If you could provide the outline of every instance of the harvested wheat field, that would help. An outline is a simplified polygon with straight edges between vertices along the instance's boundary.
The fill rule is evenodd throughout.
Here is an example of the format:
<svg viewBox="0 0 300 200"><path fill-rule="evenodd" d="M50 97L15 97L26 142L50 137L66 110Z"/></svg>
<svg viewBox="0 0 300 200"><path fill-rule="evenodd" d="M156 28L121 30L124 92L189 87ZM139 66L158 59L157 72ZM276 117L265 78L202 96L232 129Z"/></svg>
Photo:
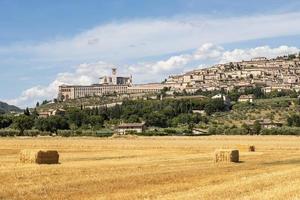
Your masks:
<svg viewBox="0 0 300 200"><path fill-rule="evenodd" d="M0 139L0 199L118 199L214 199L251 199L255 200L262 199L276 199L293 200L300 199L300 137L284 136L209 136L205 137L164 137L108 138L104 139L94 138L4 138ZM59 165L51 165L25 164L19 162L19 154L22 149L53 149L59 151ZM213 160L214 150L224 146L232 147L250 143L256 146L255 152L240 152L240 162L234 163L215 164Z"/></svg>

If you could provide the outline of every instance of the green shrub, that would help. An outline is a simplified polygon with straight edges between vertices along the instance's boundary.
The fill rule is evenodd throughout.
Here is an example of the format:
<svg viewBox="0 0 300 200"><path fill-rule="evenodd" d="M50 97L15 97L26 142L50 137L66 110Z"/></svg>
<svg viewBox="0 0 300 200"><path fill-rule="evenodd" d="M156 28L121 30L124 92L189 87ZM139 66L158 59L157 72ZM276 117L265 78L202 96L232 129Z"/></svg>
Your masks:
<svg viewBox="0 0 300 200"><path fill-rule="evenodd" d="M153 130L155 131L146 131L141 133L137 133L137 135L142 136L166 136L170 135L164 132L160 131Z"/></svg>
<svg viewBox="0 0 300 200"><path fill-rule="evenodd" d="M296 135L300 136L300 128L298 127L280 127L280 128L264 129L261 130L261 134L264 135Z"/></svg>
<svg viewBox="0 0 300 200"><path fill-rule="evenodd" d="M131 135L136 135L137 133L137 131L133 130L128 130L124 133Z"/></svg>
<svg viewBox="0 0 300 200"><path fill-rule="evenodd" d="M73 135L72 133L75 131L69 130L58 130L57 133L58 136L65 137L69 137Z"/></svg>
<svg viewBox="0 0 300 200"><path fill-rule="evenodd" d="M12 129L0 129L0 136L3 137L10 137L17 136L19 133L19 131Z"/></svg>
<svg viewBox="0 0 300 200"><path fill-rule="evenodd" d="M100 137L109 137L113 135L113 131L112 131L108 129L103 129L105 130L92 131L94 130L58 130L58 136L67 137L78 137L83 136Z"/></svg>
<svg viewBox="0 0 300 200"><path fill-rule="evenodd" d="M164 129L164 132L168 134L177 134L177 131L175 129L171 129L167 128L168 129Z"/></svg>
<svg viewBox="0 0 300 200"><path fill-rule="evenodd" d="M111 130L107 129L102 129L104 130L100 130L96 131L96 137L110 137L115 133Z"/></svg>
<svg viewBox="0 0 300 200"><path fill-rule="evenodd" d="M236 128L229 128L224 130L224 134L227 135L243 135L247 134L247 130L243 129L245 128L240 128L234 127Z"/></svg>
<svg viewBox="0 0 300 200"><path fill-rule="evenodd" d="M193 134L193 131L189 129L184 129L183 132L185 135L189 135Z"/></svg>
<svg viewBox="0 0 300 200"><path fill-rule="evenodd" d="M35 137L39 135L40 133L40 131L38 130L25 130L24 132L24 136Z"/></svg>

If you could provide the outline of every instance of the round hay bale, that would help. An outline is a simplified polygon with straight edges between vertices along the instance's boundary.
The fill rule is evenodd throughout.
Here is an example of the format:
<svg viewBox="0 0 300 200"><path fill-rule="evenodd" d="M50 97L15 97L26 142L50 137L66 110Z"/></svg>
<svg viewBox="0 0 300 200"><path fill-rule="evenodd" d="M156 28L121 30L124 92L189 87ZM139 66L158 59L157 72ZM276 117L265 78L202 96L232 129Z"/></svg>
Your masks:
<svg viewBox="0 0 300 200"><path fill-rule="evenodd" d="M23 163L27 163L46 164L58 164L59 162L59 155L58 151L54 150L33 150L25 149L20 152L20 162Z"/></svg>

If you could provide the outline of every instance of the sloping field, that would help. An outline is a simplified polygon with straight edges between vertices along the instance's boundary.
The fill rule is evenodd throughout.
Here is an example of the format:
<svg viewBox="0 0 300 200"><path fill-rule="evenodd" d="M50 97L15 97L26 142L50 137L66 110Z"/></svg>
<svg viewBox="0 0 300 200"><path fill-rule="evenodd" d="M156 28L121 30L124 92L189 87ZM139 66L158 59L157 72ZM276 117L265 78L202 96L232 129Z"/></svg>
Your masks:
<svg viewBox="0 0 300 200"><path fill-rule="evenodd" d="M111 139L77 138L18 138L0 139L0 199L123 199L214 199L254 199L276 199L293 200L300 199L300 137L268 136L211 136L209 137L158 137L146 138L142 137L126 139L118 138ZM24 164L18 163L19 150L28 148L39 149L54 149L60 151L60 165L46 165ZM239 144L255 144L257 152L240 152L241 163L217 165L212 162L212 154L215 149L226 146L233 146Z"/></svg>

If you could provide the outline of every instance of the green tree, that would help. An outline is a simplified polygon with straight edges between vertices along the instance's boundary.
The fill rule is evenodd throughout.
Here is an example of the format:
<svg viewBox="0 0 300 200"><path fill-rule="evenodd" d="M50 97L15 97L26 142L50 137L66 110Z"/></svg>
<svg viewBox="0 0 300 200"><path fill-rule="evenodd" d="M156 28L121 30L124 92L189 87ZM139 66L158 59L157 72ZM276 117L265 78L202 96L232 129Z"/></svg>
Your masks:
<svg viewBox="0 0 300 200"><path fill-rule="evenodd" d="M22 115L18 116L19 117L14 118L13 122L15 127L20 131L20 135L23 135L25 130L28 130L32 128L34 124L34 119L32 117L25 115Z"/></svg>
<svg viewBox="0 0 300 200"><path fill-rule="evenodd" d="M293 126L300 127L300 115L292 114L294 115L289 116L287 119L288 126Z"/></svg>
<svg viewBox="0 0 300 200"><path fill-rule="evenodd" d="M42 103L42 105L48 104L50 101L46 100L45 99Z"/></svg>
<svg viewBox="0 0 300 200"><path fill-rule="evenodd" d="M35 119L37 119L39 115L36 108L34 108L34 110L32 112L32 117Z"/></svg>
<svg viewBox="0 0 300 200"><path fill-rule="evenodd" d="M0 115L0 130L2 128L6 128L10 126L12 124L12 120L11 117L5 116Z"/></svg>
<svg viewBox="0 0 300 200"><path fill-rule="evenodd" d="M195 126L196 125L192 122L191 121L188 125L188 130L191 132L193 132L193 130Z"/></svg>
<svg viewBox="0 0 300 200"><path fill-rule="evenodd" d="M138 115L131 115L126 121L125 119L126 122L133 123L137 123L141 122L140 117L139 119Z"/></svg>
<svg viewBox="0 0 300 200"><path fill-rule="evenodd" d="M96 127L102 127L104 123L104 120L102 116L94 115L90 116L89 116L88 120L90 125L95 128Z"/></svg>
<svg viewBox="0 0 300 200"><path fill-rule="evenodd" d="M254 123L253 128L253 133L256 134L260 134L261 129L261 125L259 121L257 119Z"/></svg>
<svg viewBox="0 0 300 200"><path fill-rule="evenodd" d="M88 122L88 116L83 110L74 108L69 110L68 109L67 116L68 120L70 124L74 124L75 126L80 127Z"/></svg>
<svg viewBox="0 0 300 200"><path fill-rule="evenodd" d="M244 123L243 122L242 127L246 132L246 134L249 134L251 132L251 128L248 126L250 125L248 125Z"/></svg>
<svg viewBox="0 0 300 200"><path fill-rule="evenodd" d="M255 94L253 95L257 98L261 98L264 97L264 94L261 87L256 87L252 89L253 90L248 93L249 94Z"/></svg>
<svg viewBox="0 0 300 200"><path fill-rule="evenodd" d="M35 120L35 125L34 125L36 129L40 130L41 131L49 131L49 123L47 118L39 118Z"/></svg>
<svg viewBox="0 0 300 200"><path fill-rule="evenodd" d="M57 133L58 130L65 130L69 129L69 125L66 119L60 116L51 116L47 118L40 118L36 120L35 121L35 128L36 128L41 131L46 131L53 132Z"/></svg>
<svg viewBox="0 0 300 200"><path fill-rule="evenodd" d="M209 115L210 115L214 113L215 112L225 111L226 107L224 103L223 99L219 98L215 99L211 99L205 106L204 109L208 116Z"/></svg>
<svg viewBox="0 0 300 200"><path fill-rule="evenodd" d="M24 111L24 115L29 116L30 116L30 112L28 106Z"/></svg>
<svg viewBox="0 0 300 200"><path fill-rule="evenodd" d="M150 126L165 127L167 126L167 120L166 116L161 113L157 112L152 112L154 113L151 113L145 116L146 120L146 124Z"/></svg>

